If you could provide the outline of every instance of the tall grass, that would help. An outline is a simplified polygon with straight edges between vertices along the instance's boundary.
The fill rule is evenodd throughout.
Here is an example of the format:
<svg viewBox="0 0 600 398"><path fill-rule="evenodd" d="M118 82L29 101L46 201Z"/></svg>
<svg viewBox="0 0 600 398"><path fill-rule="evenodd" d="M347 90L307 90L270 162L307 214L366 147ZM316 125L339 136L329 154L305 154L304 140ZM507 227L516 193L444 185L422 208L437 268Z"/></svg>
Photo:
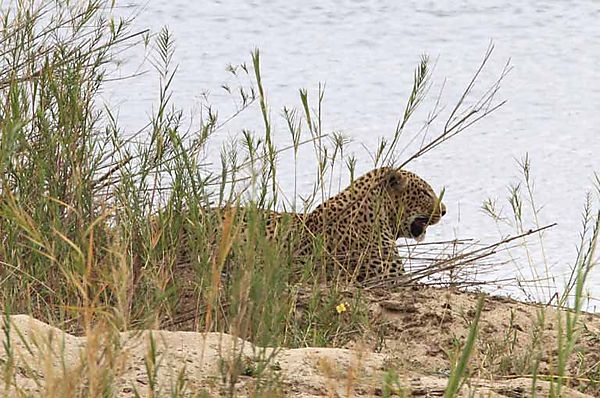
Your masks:
<svg viewBox="0 0 600 398"><path fill-rule="evenodd" d="M294 297L288 288L290 256L289 245L275 245L265 238L266 218L263 209L275 208L279 199L275 165L278 152L271 139L269 108L260 73L259 51L253 52L251 69L245 65L230 68L231 73L254 82L250 88L239 86L240 107L232 117L258 100L264 122L264 135L243 134L240 141L223 149L220 175L203 167L202 154L211 135L229 121L210 109L194 130L184 130L182 112L171 103L171 88L176 68L172 61L175 45L172 35L165 29L149 40L144 32L130 33L128 20L114 20L110 15L110 2L90 1L78 5L22 2L4 11L2 45L2 130L0 147L1 175L0 230L3 236L0 251L2 289L0 295L3 305L13 313L28 313L71 331L90 334L98 324L107 323L119 329L159 327L228 331L268 346L305 341L306 337L290 336ZM146 128L134 133L122 132L114 113L101 107L98 96L107 71L125 48L137 42L148 42L154 49L153 66L160 80L158 103ZM213 210L243 202L247 205L238 214L228 215ZM307 124L314 125L307 96L301 96ZM297 147L301 128L296 124L291 127ZM314 129L308 142L320 141L322 133Z"/></svg>
<svg viewBox="0 0 600 398"><path fill-rule="evenodd" d="M538 235L540 262L531 248L530 242L524 239L520 245L526 255L528 265L533 278L529 280L536 294L531 299L548 303L556 302L556 319L553 325L557 345L549 358L550 366L546 375L539 372L541 358L547 350L539 336L532 336L531 352L520 371L527 373L532 379L531 396L536 396L536 386L539 380L548 380L552 383L549 393L551 397L562 397L563 386L573 384L568 367L581 333L585 326L581 321L584 304L590 297L590 293L585 289L590 274L598 262L597 252L598 236L600 232L600 209L596 208L596 203L600 203L600 182L596 174L595 192L590 192L586 195L582 215L582 228L575 262L567 279L562 287L557 284L550 284L555 278L549 271L548 261L544 248L543 234ZM526 156L518 163L522 173L522 181L509 186L509 194L507 201L513 214L508 217L503 215L496 205L496 201L489 199L485 201L483 208L495 221L511 226L519 232L525 231L526 220L532 220L536 226L540 226L541 208L536 205L530 158ZM550 307L540 307L537 312L537 318L532 320L534 331L544 331L550 323L548 313ZM544 264L545 272L542 276L536 271L540 264ZM514 269L521 269L517 258L512 258ZM593 386L598 381L584 378ZM523 186L527 198L523 198ZM525 288L521 287L524 292L529 293Z"/></svg>
<svg viewBox="0 0 600 398"><path fill-rule="evenodd" d="M479 322L484 305L484 297L479 297L474 317L469 329L469 334L465 341L465 345L461 353L460 357L453 366L452 371L449 377L448 384L444 396L446 398L451 398L456 396L464 379L467 378L467 367L471 356L474 349L477 338Z"/></svg>
<svg viewBox="0 0 600 398"><path fill-rule="evenodd" d="M53 5L49 2L35 3L18 3L4 11L1 45L2 61L0 84L3 99L0 111L2 115L0 151L1 217L0 221L3 243L0 253L5 278L1 295L3 302L17 311L28 311L56 321L67 319L72 308L83 305L83 297L91 298L100 293L88 285L97 254L103 257L108 235L104 227L107 216L106 210L95 198L99 178L106 166L105 155L108 149L101 123L102 117L95 103L112 50L136 37L127 33L127 21L112 20L99 16L102 3L90 2L72 6Z"/></svg>
<svg viewBox="0 0 600 398"><path fill-rule="evenodd" d="M172 103L171 89L177 67L174 63L175 40L166 28L151 37L147 31L131 32L131 21L112 17L110 1L94 0L75 2L21 1L3 9L0 43L0 273L0 301L4 310L4 334L13 334L7 314L26 313L68 331L87 336L88 344L80 377L63 384L59 379L49 393L85 396L111 396L119 347L117 332L133 329L165 328L231 333L264 347L340 346L375 326L359 293L350 299L339 283L322 284L326 277L317 237L313 257L298 264L291 248L299 213L328 198L335 190L332 170L346 166L354 177L356 160L347 153L345 136L325 133L322 120L323 87L312 100L306 90L300 90L298 109L285 108L283 114L292 143L288 148L276 148L267 90L262 83L260 51L253 51L250 65L229 66L229 72L243 85L224 89L236 97L239 108L223 118L209 106L195 127L186 129L183 112ZM157 103L148 123L137 132L122 131L115 113L101 105L99 94L109 72L130 45L153 46L152 66L160 81ZM559 332L559 355L554 376L556 397L560 395L568 360L577 338L578 319L584 296L584 284L593 263L598 231L598 216L593 216L589 205L585 224L591 238L582 238L582 250L563 298L574 292L574 312L567 314ZM490 55L491 47L441 129L441 133L403 161L402 166L433 149L503 105L494 98L509 67L482 97L469 104L467 99ZM282 151L291 151L296 165L300 145L312 145L317 161L314 191L299 204L279 189L277 166ZM416 69L413 86L392 140L380 142L373 157L375 166L398 163L399 146L407 135L407 123L430 89L430 60L424 55ZM203 157L213 135L240 113L251 111L253 103L258 103L263 130L255 134L245 131L221 148L220 167L208 168ZM476 336L480 307L465 349L452 377L447 397L456 394L466 370ZM235 396L235 382L244 371L242 350L237 350L223 364L224 377L230 384L225 394ZM156 376L160 363L152 335L146 361L150 395L161 395ZM270 240L265 237L270 211L276 209L298 212L281 216L278 234L289 239ZM16 380L10 339L5 339L4 378L8 385ZM268 364L278 350L262 350L254 354ZM184 395L185 380L174 380L173 396ZM429 126L440 116L439 99L425 125ZM256 383L256 395L273 385ZM260 378L267 365L251 370ZM346 307L352 308L347 317L341 314Z"/></svg>

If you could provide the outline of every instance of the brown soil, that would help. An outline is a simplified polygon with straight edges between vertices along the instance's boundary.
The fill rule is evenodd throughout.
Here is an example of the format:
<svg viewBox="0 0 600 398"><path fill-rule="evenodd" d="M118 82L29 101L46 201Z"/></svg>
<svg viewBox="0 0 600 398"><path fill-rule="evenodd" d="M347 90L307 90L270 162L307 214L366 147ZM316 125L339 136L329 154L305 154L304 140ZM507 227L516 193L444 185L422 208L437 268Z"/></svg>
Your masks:
<svg viewBox="0 0 600 398"><path fill-rule="evenodd" d="M368 304L373 328L348 340L339 348L263 349L226 334L164 331L129 332L98 340L72 336L25 315L11 316L10 348L2 331L0 350L0 362L6 370L0 384L0 390L11 396L19 396L16 385L22 396L71 396L82 384L93 390L94 381L83 381L81 374L94 375L96 380L111 376L116 396L133 397L136 391L142 396L169 396L181 380L183 396L228 396L231 392L238 396L250 396L260 390L260 396L329 397L364 396L384 396L384 377L396 374L398 382L392 392L399 396L431 397L442 396L448 381L452 358L458 357L474 316L477 300L477 294L425 287L417 287L392 293L381 291L362 292ZM551 308L485 295L485 304L481 318L477 343L470 362L468 381L463 385L460 396L509 397L529 397L534 389L538 397L549 396L550 384L544 376L538 377L536 385L532 386L532 366L539 357L538 375L550 375L556 367L558 321L564 324L566 315ZM582 314L578 330L578 340L567 367L568 378L561 397L595 397L600 391L587 380L598 378L600 357L600 315ZM151 340L155 344L156 362L150 360ZM538 319L543 310L545 317L542 328ZM148 369L155 368L156 376L150 378ZM12 363L6 348L13 352ZM157 394L151 394L152 384ZM348 314L354 309L347 307Z"/></svg>

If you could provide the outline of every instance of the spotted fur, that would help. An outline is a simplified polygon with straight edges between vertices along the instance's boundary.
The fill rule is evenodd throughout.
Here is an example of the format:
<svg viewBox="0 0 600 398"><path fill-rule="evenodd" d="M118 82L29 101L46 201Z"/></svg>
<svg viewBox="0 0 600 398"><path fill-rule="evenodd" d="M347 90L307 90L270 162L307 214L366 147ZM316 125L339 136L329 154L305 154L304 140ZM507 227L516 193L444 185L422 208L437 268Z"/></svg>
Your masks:
<svg viewBox="0 0 600 398"><path fill-rule="evenodd" d="M340 273L354 280L360 280L403 272L402 261L397 251L397 240L401 238L410 238L420 241L424 238L428 226L438 223L446 211L446 207L439 199L429 184L414 173L389 167L382 167L371 171L352 182L349 187L320 205L313 211L305 215L288 213L270 212L267 218L266 229L267 238L293 241L293 256L301 261L310 258L325 265L327 269L335 274ZM281 227L283 218L287 219L285 232Z"/></svg>

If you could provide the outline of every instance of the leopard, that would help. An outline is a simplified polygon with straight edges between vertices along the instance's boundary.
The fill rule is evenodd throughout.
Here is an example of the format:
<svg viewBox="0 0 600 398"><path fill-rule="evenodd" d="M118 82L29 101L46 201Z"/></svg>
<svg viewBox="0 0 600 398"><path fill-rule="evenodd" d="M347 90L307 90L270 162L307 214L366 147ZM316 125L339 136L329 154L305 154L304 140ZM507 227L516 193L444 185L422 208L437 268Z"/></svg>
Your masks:
<svg viewBox="0 0 600 398"><path fill-rule="evenodd" d="M404 274L403 260L397 250L397 241L402 238L413 239L419 243L424 240L428 227L437 224L447 212L446 207L434 190L426 181L413 172L393 167L380 167L370 171L351 182L348 187L319 205L312 211L304 213L265 211L265 234L268 240L290 242L292 257L301 262L312 261L321 264L327 271L328 275L345 275L346 279L360 282L374 278ZM227 215L233 208L229 208L220 214Z"/></svg>

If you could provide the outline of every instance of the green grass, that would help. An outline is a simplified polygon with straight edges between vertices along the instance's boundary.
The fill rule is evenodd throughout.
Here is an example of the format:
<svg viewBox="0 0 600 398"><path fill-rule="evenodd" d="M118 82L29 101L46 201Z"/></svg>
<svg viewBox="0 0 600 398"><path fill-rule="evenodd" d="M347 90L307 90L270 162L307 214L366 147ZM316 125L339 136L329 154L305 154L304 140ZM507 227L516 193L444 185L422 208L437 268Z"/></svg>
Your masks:
<svg viewBox="0 0 600 398"><path fill-rule="evenodd" d="M378 334L382 327L369 318L368 304L359 294L348 294L345 286L333 282L324 287L325 271L319 267L319 255L298 265L288 244L265 239L265 208L300 212L328 198L335 191L332 171L346 166L354 176L355 159L346 152L347 139L337 133L328 138L322 127L323 90L320 86L316 99L309 98L308 90L300 90L298 109L284 108L283 116L293 144L288 148L277 148L273 142L272 113L261 75L259 50L252 52L250 65L231 66L228 71L247 84L227 89L240 105L237 113L253 111L253 104L258 103L264 131L240 134L239 140L221 147L221 164L215 168L205 165L202 154L211 144L211 137L229 121L212 109L192 130L187 128L181 112L171 100L171 85L175 76L174 39L166 28L155 35L130 31L131 21L111 17L111 2L101 0L76 3L23 1L3 10L0 66L0 298L4 311L4 335L19 333L11 329L8 315L25 313L64 330L88 337L88 348L80 375L63 384L57 379L52 391L70 396L113 396L116 373L113 367L98 365L108 357L115 361L119 353L118 331L162 328L231 333L263 347L340 346L369 333ZM160 92L149 123L136 134L122 131L113 111L102 106L98 96L111 70L130 45L152 45L154 49L153 66L160 78ZM572 305L556 325L558 346L555 366L549 375L538 375L535 360L540 346L531 346L533 382L544 376L553 381L553 395L559 397L568 375L568 364L577 344L586 280L594 264L599 219L591 195L586 206L580 254L559 305ZM466 97L491 53L491 48L439 134L409 161L429 151L501 106L493 101L502 76L476 105L467 105ZM404 142L410 118L429 92L431 75L428 58L424 55L415 72L414 84L392 140L381 140L374 152L374 167L397 161L398 145ZM299 145L312 145L316 156L314 191L299 204L296 189L290 198L278 189L277 163L291 152L296 166ZM267 370L278 350L256 354L262 365L248 365L242 357L223 358L224 395L234 396L238 377L249 374L259 379L254 389L257 395L281 394L280 383ZM445 396L455 396L469 371L470 358L477 340L478 309L469 335L451 376ZM156 379L161 363L153 339L145 362L151 394L163 396ZM1 359L5 385L15 384L17 370L10 339L5 339L6 359ZM405 390L392 369L385 375L383 395ZM187 388L182 369L172 383L171 396L185 396ZM524 228L519 217L522 206L515 188L512 202L518 228ZM223 215L214 209L243 204L239 214ZM532 189L527 185L530 204L534 205ZM543 330L545 317L542 311L538 320ZM508 351L495 347L499 358ZM348 310L335 310L342 302ZM439 115L434 111L429 124Z"/></svg>

